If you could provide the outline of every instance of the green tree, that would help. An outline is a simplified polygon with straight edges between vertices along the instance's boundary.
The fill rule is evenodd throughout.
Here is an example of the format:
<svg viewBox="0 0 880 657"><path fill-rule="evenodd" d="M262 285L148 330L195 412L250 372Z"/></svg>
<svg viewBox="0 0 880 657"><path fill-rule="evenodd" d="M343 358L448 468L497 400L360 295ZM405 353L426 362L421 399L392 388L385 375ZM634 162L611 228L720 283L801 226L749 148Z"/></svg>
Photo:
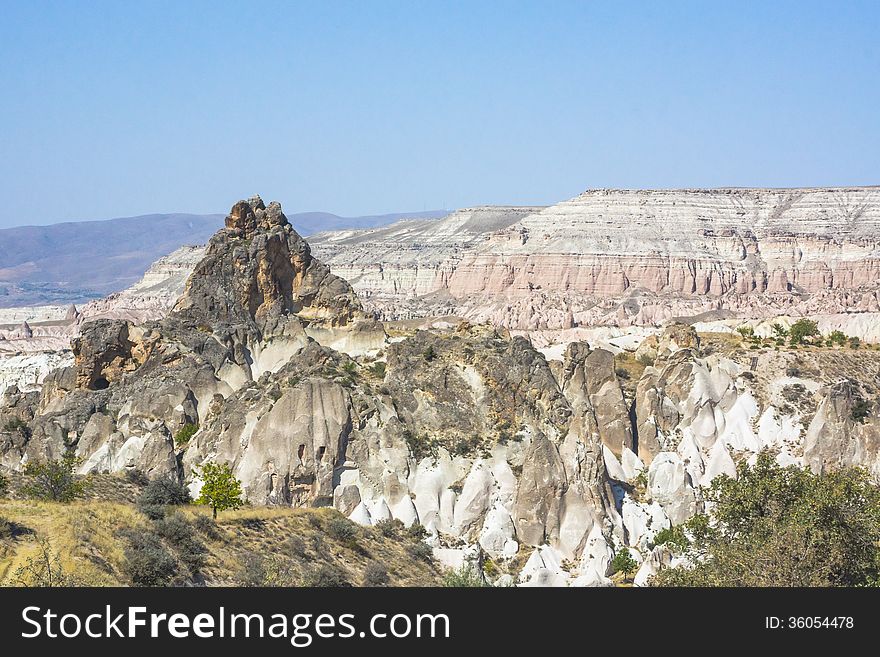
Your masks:
<svg viewBox="0 0 880 657"><path fill-rule="evenodd" d="M842 346L846 343L847 339L846 335L842 331L836 330L831 332L829 336L828 341L833 345L838 345Z"/></svg>
<svg viewBox="0 0 880 657"><path fill-rule="evenodd" d="M774 336L777 340L781 340L788 337L788 330L782 325L778 323L774 323L771 328Z"/></svg>
<svg viewBox="0 0 880 657"><path fill-rule="evenodd" d="M804 318L796 321L791 327L789 334L789 341L791 345L798 345L803 344L805 338L820 335L817 322Z"/></svg>
<svg viewBox="0 0 880 657"><path fill-rule="evenodd" d="M846 468L818 475L797 466L780 467L769 452L759 453L756 464L740 463L736 479L722 474L704 492L705 499L711 503L711 515L697 514L685 526L689 544L683 553L691 566L665 569L655 577L653 583L662 586L853 586L877 584L880 578L880 490L862 469Z"/></svg>
<svg viewBox="0 0 880 657"><path fill-rule="evenodd" d="M84 495L88 487L88 482L76 476L75 471L81 460L71 451L67 451L61 459L54 461L29 461L25 467L24 474L30 479L23 489L25 494L32 498L62 502L69 502Z"/></svg>
<svg viewBox="0 0 880 657"><path fill-rule="evenodd" d="M204 464L200 471L194 473L204 481L196 504L206 505L212 508L213 518L216 519L218 511L240 508L244 503L241 498L242 492L240 482L234 476L230 466L226 463L221 464L209 462Z"/></svg>
<svg viewBox="0 0 880 657"><path fill-rule="evenodd" d="M628 548L623 548L617 552L611 562L611 565L614 572L621 572L624 576L624 582L636 569L638 564L632 556Z"/></svg>

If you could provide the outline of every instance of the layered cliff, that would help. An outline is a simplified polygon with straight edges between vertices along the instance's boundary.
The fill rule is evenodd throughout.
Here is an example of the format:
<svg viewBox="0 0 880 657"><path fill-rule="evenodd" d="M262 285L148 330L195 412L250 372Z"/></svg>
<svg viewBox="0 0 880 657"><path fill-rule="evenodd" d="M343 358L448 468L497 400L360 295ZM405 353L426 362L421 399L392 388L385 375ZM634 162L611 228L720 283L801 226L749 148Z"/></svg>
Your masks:
<svg viewBox="0 0 880 657"><path fill-rule="evenodd" d="M877 281L880 270L880 188L770 190L744 189L645 191L594 190L544 209L481 209L459 212L439 221L398 224L384 230L318 234L311 239L319 256L352 283L369 307L387 318L452 314L517 329L566 328L575 325L654 325L675 317L714 316L761 317L773 314L798 313L820 295L824 312L880 311Z"/></svg>

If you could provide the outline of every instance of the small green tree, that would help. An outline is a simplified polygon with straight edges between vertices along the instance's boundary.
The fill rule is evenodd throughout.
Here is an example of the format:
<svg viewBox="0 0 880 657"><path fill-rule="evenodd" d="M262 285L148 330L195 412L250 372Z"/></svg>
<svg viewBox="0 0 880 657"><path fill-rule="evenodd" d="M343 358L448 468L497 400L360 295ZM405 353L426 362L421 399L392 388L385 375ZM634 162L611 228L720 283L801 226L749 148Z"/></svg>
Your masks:
<svg viewBox="0 0 880 657"><path fill-rule="evenodd" d="M175 445L180 446L186 445L199 429L199 425L192 423L186 423L174 434L174 441Z"/></svg>
<svg viewBox="0 0 880 657"><path fill-rule="evenodd" d="M210 462L204 464L200 471L194 471L204 482L196 503L212 507L213 516L216 520L218 511L240 508L244 503L241 497L242 493L240 481L235 478L231 468L227 463L220 464Z"/></svg>
<svg viewBox="0 0 880 657"><path fill-rule="evenodd" d="M75 471L81 460L68 450L60 460L52 461L29 461L25 467L24 473L29 479L23 490L26 495L33 498L58 502L69 502L84 495L88 487L87 481L77 478Z"/></svg>
<svg viewBox="0 0 880 657"><path fill-rule="evenodd" d="M624 576L624 581L635 571L638 565L627 548L623 548L617 552L612 560L611 565L614 572L621 572Z"/></svg>
<svg viewBox="0 0 880 657"><path fill-rule="evenodd" d="M796 321L791 327L789 334L789 342L791 346L803 344L805 338L820 335L817 322L803 318Z"/></svg>
<svg viewBox="0 0 880 657"><path fill-rule="evenodd" d="M838 345L843 346L846 342L847 338L845 334L838 330L834 330L836 331L832 331L828 338L831 345Z"/></svg>
<svg viewBox="0 0 880 657"><path fill-rule="evenodd" d="M752 339L754 336L754 331L753 327L749 326L740 326L735 330L745 339Z"/></svg>

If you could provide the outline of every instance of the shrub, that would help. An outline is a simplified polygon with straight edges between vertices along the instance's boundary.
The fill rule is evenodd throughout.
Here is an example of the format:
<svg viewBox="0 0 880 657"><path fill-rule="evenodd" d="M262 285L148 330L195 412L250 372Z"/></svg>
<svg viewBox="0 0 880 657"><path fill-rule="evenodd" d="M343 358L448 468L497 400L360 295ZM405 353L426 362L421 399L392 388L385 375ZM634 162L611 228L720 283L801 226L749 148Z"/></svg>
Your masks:
<svg viewBox="0 0 880 657"><path fill-rule="evenodd" d="M476 568L468 564L464 564L459 569L449 571L444 575L443 582L444 587L461 588L477 588L490 586L486 581L482 573Z"/></svg>
<svg viewBox="0 0 880 657"><path fill-rule="evenodd" d="M423 354L424 360L429 362L433 361L436 357L436 353L432 345L430 345L424 350Z"/></svg>
<svg viewBox="0 0 880 657"><path fill-rule="evenodd" d="M367 587L383 587L388 585L389 581L389 577L387 569L380 563L376 561L370 561L365 568L362 586Z"/></svg>
<svg viewBox="0 0 880 657"><path fill-rule="evenodd" d="M199 425L192 423L185 423L174 435L174 441L175 445L180 446L186 445L199 429Z"/></svg>
<svg viewBox="0 0 880 657"><path fill-rule="evenodd" d="M414 523L406 528L405 532L408 537L413 540L420 541L427 537L428 534L426 529L420 523Z"/></svg>
<svg viewBox="0 0 880 657"><path fill-rule="evenodd" d="M285 552L290 555L298 558L302 558L306 556L307 552L305 541L299 536L294 535L289 537L285 540L283 548Z"/></svg>
<svg viewBox="0 0 880 657"><path fill-rule="evenodd" d="M637 361L643 365L647 367L649 366L653 366L654 362L656 361L647 354L643 353L637 357Z"/></svg>
<svg viewBox="0 0 880 657"><path fill-rule="evenodd" d="M69 502L84 495L88 486L87 482L78 478L75 473L75 469L82 461L69 451L58 461L29 461L25 467L24 474L30 479L24 488L25 494L32 498L60 502Z"/></svg>
<svg viewBox="0 0 880 657"><path fill-rule="evenodd" d="M156 533L175 547L181 562L195 575L205 564L207 549L197 537L193 527L181 513L174 513L156 521L154 525Z"/></svg>
<svg viewBox="0 0 880 657"><path fill-rule="evenodd" d="M329 564L323 564L308 571L304 580L304 585L310 587L348 588L353 585L348 581L346 573L339 568Z"/></svg>
<svg viewBox="0 0 880 657"><path fill-rule="evenodd" d="M6 518L0 515L0 540L13 537L14 532L14 525Z"/></svg>
<svg viewBox="0 0 880 657"><path fill-rule="evenodd" d="M19 566L12 574L11 580L20 586L29 587L73 587L82 585L75 576L66 572L62 566L59 553L52 550L48 540L43 539L38 542L38 554L34 557L28 557L23 565Z"/></svg>
<svg viewBox="0 0 880 657"><path fill-rule="evenodd" d="M172 475L168 474L152 480L147 484L137 501L138 507L146 513L146 508L168 505L182 505L187 504L192 500L187 488Z"/></svg>
<svg viewBox="0 0 880 657"><path fill-rule="evenodd" d="M786 376L792 378L799 378L801 374L800 368L794 366L790 366L786 368Z"/></svg>
<svg viewBox="0 0 880 657"><path fill-rule="evenodd" d="M327 534L332 538L349 547L356 547L358 540L358 534L356 525L350 520L342 517L336 516L329 521L327 528Z"/></svg>
<svg viewBox="0 0 880 657"><path fill-rule="evenodd" d="M17 432L27 438L29 438L31 434L30 428L26 422L19 418L13 418L8 420L4 426L4 430L8 432Z"/></svg>
<svg viewBox="0 0 880 657"><path fill-rule="evenodd" d="M3 498L7 494L9 487L9 483L7 478L0 472L0 498Z"/></svg>
<svg viewBox="0 0 880 657"><path fill-rule="evenodd" d="M738 465L736 478L724 475L715 478L704 492L705 499L711 503L711 515L697 514L686 523L690 543L685 556L692 566L663 569L654 579L655 584L666 586L857 586L875 584L880 576L880 556L877 545L880 540L880 490L865 471L855 468L840 468L820 474L795 466L779 467L771 453L763 451L751 467L746 461Z"/></svg>
<svg viewBox="0 0 880 657"><path fill-rule="evenodd" d="M836 330L830 334L828 338L828 342L832 345L844 345L847 339L846 335L842 331Z"/></svg>
<svg viewBox="0 0 880 657"><path fill-rule="evenodd" d="M377 522L373 527L383 536L387 538L395 537L404 527L403 523L397 519L387 519Z"/></svg>
<svg viewBox="0 0 880 657"><path fill-rule="evenodd" d="M212 540L218 539L220 535L217 529L216 522L211 517L197 513L193 520L194 527L200 532Z"/></svg>
<svg viewBox="0 0 880 657"><path fill-rule="evenodd" d="M746 339L750 339L754 337L754 329L750 326L740 326L735 330L740 334L742 338Z"/></svg>
<svg viewBox="0 0 880 657"><path fill-rule="evenodd" d="M853 404L851 411L851 417L854 422L863 423L866 418L870 415L871 407L869 402L864 399L856 399Z"/></svg>
<svg viewBox="0 0 880 657"><path fill-rule="evenodd" d="M242 559L242 568L238 577L238 583L243 586L255 587L266 586L289 586L293 583L291 570L289 564L276 556L265 557L253 552L247 552Z"/></svg>
<svg viewBox="0 0 880 657"><path fill-rule="evenodd" d="M126 534L128 543L124 552L124 561L122 565L122 571L134 586L162 586L170 582L177 573L177 562L155 533L133 530Z"/></svg>
<svg viewBox="0 0 880 657"><path fill-rule="evenodd" d="M772 329L774 337L778 342L788 337L788 330L782 325L778 323L774 323L772 326Z"/></svg>
<svg viewBox="0 0 880 657"><path fill-rule="evenodd" d="M128 483L141 487L146 487L150 482L150 481L146 474L141 470L137 468L133 468L125 470L125 478Z"/></svg>
<svg viewBox="0 0 880 657"><path fill-rule="evenodd" d="M859 349L861 344L860 338L856 337L852 337L850 338L849 339L849 347L853 349Z"/></svg>
<svg viewBox="0 0 880 657"><path fill-rule="evenodd" d="M655 534L653 542L656 546L665 545L674 552L682 552L688 547L688 540L685 534L683 527L679 525L675 527L663 528Z"/></svg>
<svg viewBox="0 0 880 657"><path fill-rule="evenodd" d="M615 373L618 378L625 380L629 380L630 376L629 372L623 368L616 368Z"/></svg>
<svg viewBox="0 0 880 657"><path fill-rule="evenodd" d="M789 334L789 341L791 345L799 345L803 343L805 338L819 335L819 331L817 322L804 318L796 321L791 327Z"/></svg>
<svg viewBox="0 0 880 657"><path fill-rule="evenodd" d="M195 474L203 480L203 485L196 503L208 506L212 509L213 518L216 519L218 512L229 509L237 509L245 504L241 498L242 492L240 483L234 476L228 463L221 464L209 462L203 465L200 471L194 470Z"/></svg>
<svg viewBox="0 0 880 657"><path fill-rule="evenodd" d="M433 560L433 550L431 546L424 542L420 541L417 543L407 547L407 552L412 558L431 563Z"/></svg>
<svg viewBox="0 0 880 657"><path fill-rule="evenodd" d="M377 361L370 366L369 369L370 374L375 377L380 379L384 379L386 370L386 363L381 361Z"/></svg>

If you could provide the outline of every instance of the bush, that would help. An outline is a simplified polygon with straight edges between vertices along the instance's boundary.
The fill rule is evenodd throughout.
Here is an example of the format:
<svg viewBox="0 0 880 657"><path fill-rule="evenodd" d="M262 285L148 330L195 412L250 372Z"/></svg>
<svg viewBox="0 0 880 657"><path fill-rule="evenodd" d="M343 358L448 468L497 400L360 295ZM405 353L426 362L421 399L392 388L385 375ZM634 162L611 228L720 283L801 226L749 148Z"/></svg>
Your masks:
<svg viewBox="0 0 880 657"><path fill-rule="evenodd" d="M688 547L688 540L682 526L675 526L677 527L664 528L657 532L654 537L653 544L656 546L665 545L674 552L682 552Z"/></svg>
<svg viewBox="0 0 880 657"><path fill-rule="evenodd" d="M618 378L625 380L629 380L630 376L629 372L623 368L616 368L615 373Z"/></svg>
<svg viewBox="0 0 880 657"><path fill-rule="evenodd" d="M150 482L150 481L146 474L141 470L137 468L126 469L124 476L127 482L142 488L147 486Z"/></svg>
<svg viewBox="0 0 880 657"><path fill-rule="evenodd" d="M345 518L336 516L329 521L327 528L327 534L332 538L349 547L356 547L358 542L358 533L356 525L352 521Z"/></svg>
<svg viewBox="0 0 880 657"><path fill-rule="evenodd" d="M455 588L478 588L491 586L486 581L481 572L468 564L464 564L459 569L449 571L444 575L443 582L443 586Z"/></svg>
<svg viewBox="0 0 880 657"><path fill-rule="evenodd" d="M6 518L0 515L0 540L13 537L14 532L14 525Z"/></svg>
<svg viewBox="0 0 880 657"><path fill-rule="evenodd" d="M207 549L196 535L193 527L181 513L175 513L155 522L154 527L157 534L175 547L179 559L189 570L192 574L196 574L204 565L206 560Z"/></svg>
<svg viewBox="0 0 880 657"><path fill-rule="evenodd" d="M789 334L789 341L790 345L799 345L803 343L805 338L820 335L817 322L804 318L796 321L791 327Z"/></svg>
<svg viewBox="0 0 880 657"><path fill-rule="evenodd" d="M643 353L637 357L637 361L646 367L653 366L654 362L656 361L647 354Z"/></svg>
<svg viewBox="0 0 880 657"><path fill-rule="evenodd" d="M77 477L75 473L76 468L82 461L71 452L67 452L59 461L29 461L25 467L24 474L30 479L24 488L25 494L32 498L60 502L69 502L84 495L87 488L87 482Z"/></svg>
<svg viewBox="0 0 880 657"><path fill-rule="evenodd" d="M134 586L163 586L172 580L177 573L177 562L155 533L141 531L129 531L127 535L128 544L125 549L122 571Z"/></svg>
<svg viewBox="0 0 880 657"><path fill-rule="evenodd" d="M247 552L243 557L241 570L238 579L238 583L243 586L255 587L268 586L289 586L293 584L291 570L289 564L276 556L265 557L253 552Z"/></svg>
<svg viewBox="0 0 880 657"><path fill-rule="evenodd" d="M34 557L28 557L23 565L19 566L11 575L11 581L20 586L29 587L74 587L84 585L74 576L66 572L62 566L59 553L52 550L48 541L43 539L38 542L38 554Z"/></svg>
<svg viewBox="0 0 880 657"><path fill-rule="evenodd" d="M871 407L869 402L863 399L856 399L853 404L851 412L851 417L854 422L863 423L866 418L870 415Z"/></svg>
<svg viewBox="0 0 880 657"><path fill-rule="evenodd" d="M720 474L704 492L705 499L711 503L711 516L699 513L686 523L690 541L684 556L693 566L663 569L654 579L655 584L663 586L859 586L876 584L880 578L880 489L862 469L842 468L820 474L795 466L780 467L768 451L760 452L754 466L744 462L738 466L736 478Z"/></svg>
<svg viewBox="0 0 880 657"><path fill-rule="evenodd" d="M380 563L376 561L370 561L365 568L362 586L367 587L383 587L388 585L389 581L389 577L387 569Z"/></svg>
<svg viewBox="0 0 880 657"><path fill-rule="evenodd" d="M7 432L17 432L27 438L32 434L29 426L26 422L19 418L13 418L8 420L4 426L4 430Z"/></svg>
<svg viewBox="0 0 880 657"><path fill-rule="evenodd" d="M861 344L860 338L856 337L852 337L850 338L849 339L849 347L853 349L859 349Z"/></svg>
<svg viewBox="0 0 880 657"><path fill-rule="evenodd" d="M4 475L0 474L0 498L3 498L7 493L9 488L9 484L8 480Z"/></svg>
<svg viewBox="0 0 880 657"><path fill-rule="evenodd" d="M174 477L168 474L149 481L137 501L138 507L149 516L145 509L150 507L171 506L188 504L192 500L187 488Z"/></svg>
<svg viewBox="0 0 880 657"><path fill-rule="evenodd" d="M219 538L219 534L216 523L210 516L199 514L194 517L193 524L196 529L210 539L215 540Z"/></svg>
<svg viewBox="0 0 880 657"><path fill-rule="evenodd" d="M405 529L405 533L409 538L413 540L420 541L427 537L428 533L426 529L419 523L414 523Z"/></svg>
<svg viewBox="0 0 880 657"><path fill-rule="evenodd" d="M433 560L433 550L431 546L424 542L421 541L407 547L407 552L412 558L431 563Z"/></svg>
<svg viewBox="0 0 880 657"><path fill-rule="evenodd" d="M383 536L387 538L396 537L400 531L404 529L403 523L397 519L387 519L377 522L373 527Z"/></svg>
<svg viewBox="0 0 880 657"><path fill-rule="evenodd" d="M801 374L800 368L794 366L790 366L786 368L786 376L792 378L799 378Z"/></svg>
<svg viewBox="0 0 880 657"><path fill-rule="evenodd" d="M835 330L830 334L828 338L828 342L832 345L844 345L847 339L845 334L839 330Z"/></svg>
<svg viewBox="0 0 880 657"><path fill-rule="evenodd" d="M424 351L423 354L424 360L429 362L433 361L436 357L436 353L433 346L429 345Z"/></svg>
<svg viewBox="0 0 880 657"><path fill-rule="evenodd" d="M308 587L350 588L352 585L348 580L345 572L335 566L327 564L322 565L312 569L307 573L303 584Z"/></svg>
<svg viewBox="0 0 880 657"><path fill-rule="evenodd" d="M180 446L186 445L199 429L199 425L192 423L185 423L174 435L174 441L175 445Z"/></svg>
<svg viewBox="0 0 880 657"><path fill-rule="evenodd" d="M294 535L289 537L285 540L283 548L285 553L297 558L302 558L306 556L307 552L307 548L304 540L298 536Z"/></svg>

